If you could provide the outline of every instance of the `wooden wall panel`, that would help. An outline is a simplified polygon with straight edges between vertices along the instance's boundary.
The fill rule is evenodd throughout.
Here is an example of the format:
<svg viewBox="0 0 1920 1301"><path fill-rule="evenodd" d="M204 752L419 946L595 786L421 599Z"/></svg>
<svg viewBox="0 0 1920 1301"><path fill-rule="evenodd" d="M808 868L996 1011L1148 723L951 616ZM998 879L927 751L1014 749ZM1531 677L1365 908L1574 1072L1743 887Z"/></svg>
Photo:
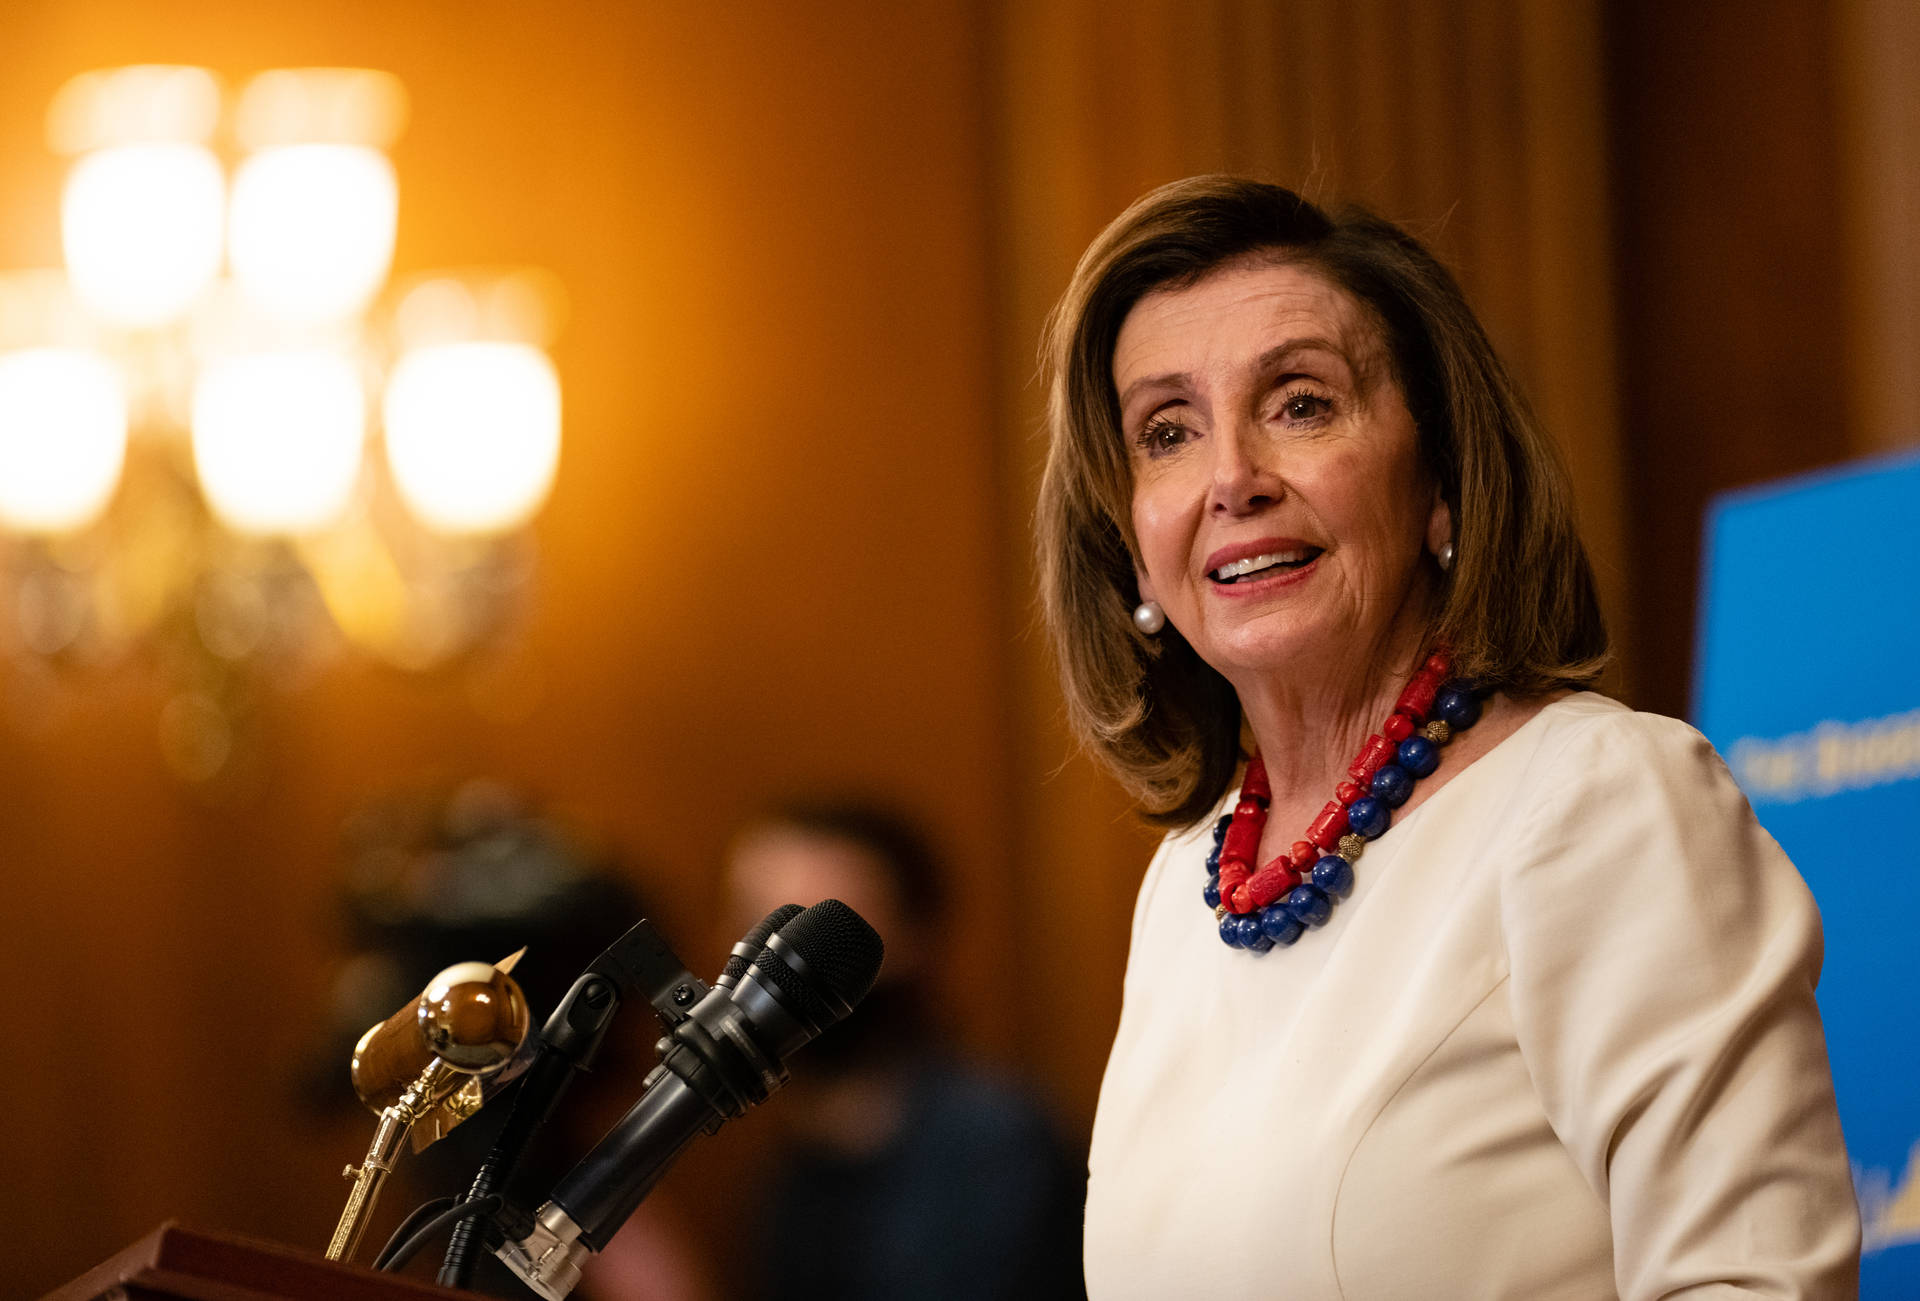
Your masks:
<svg viewBox="0 0 1920 1301"><path fill-rule="evenodd" d="M794 789L847 785L882 790L925 815L955 860L958 902L949 958L966 1041L1004 1052L1016 1037L999 973L1009 966L1004 708L979 26L967 3L912 5L391 3L362 0L264 7L230 0L32 0L7 6L0 50L0 267L55 262L59 166L40 144L47 98L74 72L135 61L205 62L233 79L260 68L333 62L387 67L408 83L415 115L395 154L403 191L398 268L519 261L551 267L569 287L573 317L556 350L568 407L561 477L538 529L540 580L517 645L491 680L455 671L419 680L347 662L268 688L260 704L271 759L251 804L204 807L166 776L152 740L158 697L144 668L44 684L21 666L0 666L0 860L11 895L3 973L24 1061L0 1078L10 1137L0 1215L32 1249L0 1291L33 1295L169 1216L298 1243L323 1244L345 1191L337 1171L366 1144L367 1123L321 1131L299 1111L294 1088L326 1014L343 819L370 797L486 774L522 788L616 847L686 958L712 970L723 952L710 873L726 833L755 803ZM685 1162L672 1192L719 1215L733 1195L706 1177L728 1159L728 1140ZM510 708L474 708L502 680L517 682Z"/></svg>
<svg viewBox="0 0 1920 1301"><path fill-rule="evenodd" d="M1920 445L1920 238L1920 78L1920 9L1901 0L1839 0L1834 4L1833 67L1844 217L1843 250L1847 314L1845 341L1851 450L1864 454Z"/></svg>
<svg viewBox="0 0 1920 1301"><path fill-rule="evenodd" d="M1618 236L1619 369L1631 566L1646 579L1635 593L1630 631L1638 650L1639 704L1678 715L1687 710L1703 509L1712 493L1841 460L1848 454L1847 310L1841 244L1844 223L1832 61L1832 7L1817 0L1783 0L1751 6L1671 5L1651 0L1621 0L1610 11L1607 41L1614 128Z"/></svg>

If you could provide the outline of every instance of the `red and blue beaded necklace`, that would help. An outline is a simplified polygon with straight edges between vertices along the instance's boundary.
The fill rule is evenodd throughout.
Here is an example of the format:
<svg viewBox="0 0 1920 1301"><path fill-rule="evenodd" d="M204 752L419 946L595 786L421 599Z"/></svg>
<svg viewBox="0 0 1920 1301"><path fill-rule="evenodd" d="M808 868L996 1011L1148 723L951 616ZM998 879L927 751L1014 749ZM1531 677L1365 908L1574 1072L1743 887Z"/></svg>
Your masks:
<svg viewBox="0 0 1920 1301"><path fill-rule="evenodd" d="M1369 737L1331 800L1289 850L1257 870L1252 867L1264 830L1271 793L1264 764L1257 752L1249 759L1236 808L1215 824L1203 898L1218 918L1220 939L1231 947L1262 953L1294 943L1305 931L1326 923L1335 901L1347 897L1354 885L1353 865L1368 842L1386 833L1393 810L1405 803L1416 781L1433 773L1452 734L1470 727L1480 718L1480 699L1469 683L1449 679L1451 664L1445 652L1434 652L1413 676L1379 731Z"/></svg>

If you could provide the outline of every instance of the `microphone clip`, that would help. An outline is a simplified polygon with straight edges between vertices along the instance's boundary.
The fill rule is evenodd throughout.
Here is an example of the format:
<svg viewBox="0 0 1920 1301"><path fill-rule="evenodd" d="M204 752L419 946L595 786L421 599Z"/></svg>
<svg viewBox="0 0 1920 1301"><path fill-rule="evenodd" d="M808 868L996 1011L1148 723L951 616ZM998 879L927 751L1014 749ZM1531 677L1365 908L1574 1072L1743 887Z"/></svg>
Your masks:
<svg viewBox="0 0 1920 1301"><path fill-rule="evenodd" d="M624 997L641 992L670 1030L686 1020L692 1009L707 993L709 986L692 974L649 921L642 919L589 966L586 973L603 976L612 981Z"/></svg>

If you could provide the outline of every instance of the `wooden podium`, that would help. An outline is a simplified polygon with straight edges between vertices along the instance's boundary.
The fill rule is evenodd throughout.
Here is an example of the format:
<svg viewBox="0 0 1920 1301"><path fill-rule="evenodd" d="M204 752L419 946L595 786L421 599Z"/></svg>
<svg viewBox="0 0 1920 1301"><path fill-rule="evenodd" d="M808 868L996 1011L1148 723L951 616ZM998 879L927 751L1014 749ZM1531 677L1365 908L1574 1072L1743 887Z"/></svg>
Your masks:
<svg viewBox="0 0 1920 1301"><path fill-rule="evenodd" d="M361 1267L340 1264L293 1248L235 1237L200 1233L169 1222L77 1279L45 1295L45 1301L473 1301L474 1293L447 1289Z"/></svg>

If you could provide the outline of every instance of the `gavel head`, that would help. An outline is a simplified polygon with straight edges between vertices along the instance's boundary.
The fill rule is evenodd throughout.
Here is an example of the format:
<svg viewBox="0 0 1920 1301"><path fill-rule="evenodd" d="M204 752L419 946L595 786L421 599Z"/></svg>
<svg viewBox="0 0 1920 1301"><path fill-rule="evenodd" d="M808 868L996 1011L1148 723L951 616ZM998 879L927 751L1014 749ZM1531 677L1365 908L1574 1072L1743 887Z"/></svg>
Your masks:
<svg viewBox="0 0 1920 1301"><path fill-rule="evenodd" d="M499 1069L512 1059L527 1035L531 1021L528 1006L517 983L505 972L486 962L465 962L447 968L434 977L418 1000L416 1017L425 1043L432 1053L453 1068L467 1074L484 1074Z"/></svg>

